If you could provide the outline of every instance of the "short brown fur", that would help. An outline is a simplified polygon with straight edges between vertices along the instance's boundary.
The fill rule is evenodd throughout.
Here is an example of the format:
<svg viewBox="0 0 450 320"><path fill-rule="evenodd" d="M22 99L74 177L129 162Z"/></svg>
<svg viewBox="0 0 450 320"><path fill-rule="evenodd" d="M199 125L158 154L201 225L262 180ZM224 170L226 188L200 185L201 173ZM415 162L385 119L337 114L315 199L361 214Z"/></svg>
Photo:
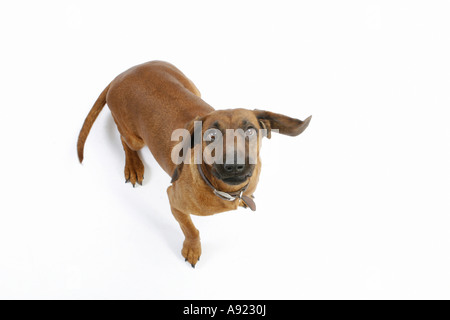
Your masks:
<svg viewBox="0 0 450 320"><path fill-rule="evenodd" d="M201 99L199 90L195 86L184 74L171 64L159 61L153 61L133 67L116 77L102 92L87 117L80 133L77 148L80 162L83 162L83 150L86 139L93 124L104 105L108 105L121 136L126 157L125 170L125 178L127 182L142 184L144 176L144 167L137 152L147 144L158 164L172 177L172 184L167 190L172 212L178 222L185 236L181 255L194 267L201 255L201 247L199 233L192 222L190 214L205 216L236 209L240 206L245 206L241 200L226 201L216 196L202 178L192 158L191 163L177 166L172 162L171 155L172 149L178 142L171 141L172 132L176 129L185 128L192 128L193 121L197 119L202 121L204 131L211 125L219 121L229 129L236 129L243 120L256 124L259 129L266 129L269 139L272 129L276 129L283 134L295 136L301 133L308 126L311 116L304 121L265 111L240 109L221 110L217 111ZM229 185L212 175L210 166L201 164L205 175L216 189L227 192L234 192L249 184L243 195L252 196L258 183L261 166L259 151L262 135L258 136L258 161L250 178L240 185Z"/></svg>

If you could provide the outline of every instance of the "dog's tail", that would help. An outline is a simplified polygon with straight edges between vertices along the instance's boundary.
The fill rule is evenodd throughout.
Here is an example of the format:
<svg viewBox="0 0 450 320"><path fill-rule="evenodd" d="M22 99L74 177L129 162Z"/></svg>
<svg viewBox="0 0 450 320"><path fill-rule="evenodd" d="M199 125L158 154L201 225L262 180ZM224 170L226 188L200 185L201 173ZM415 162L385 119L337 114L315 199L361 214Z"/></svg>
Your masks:
<svg viewBox="0 0 450 320"><path fill-rule="evenodd" d="M106 103L106 98L110 85L108 85L103 91L98 98L89 113L85 120L79 135L77 144L77 148L78 156L80 163L82 163L84 156L84 146L88 135L90 131L93 124Z"/></svg>

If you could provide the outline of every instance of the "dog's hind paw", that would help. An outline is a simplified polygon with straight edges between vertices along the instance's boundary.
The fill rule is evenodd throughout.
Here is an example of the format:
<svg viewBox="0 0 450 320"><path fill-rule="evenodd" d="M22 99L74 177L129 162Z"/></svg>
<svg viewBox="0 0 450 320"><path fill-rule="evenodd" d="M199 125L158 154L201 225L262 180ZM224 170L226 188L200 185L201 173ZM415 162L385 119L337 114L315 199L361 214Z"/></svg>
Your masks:
<svg viewBox="0 0 450 320"><path fill-rule="evenodd" d="M144 177L144 166L142 162L139 158L135 158L129 160L127 159L124 172L125 176L125 183L126 183L130 182L135 188L136 183L140 185L142 185L142 184Z"/></svg>

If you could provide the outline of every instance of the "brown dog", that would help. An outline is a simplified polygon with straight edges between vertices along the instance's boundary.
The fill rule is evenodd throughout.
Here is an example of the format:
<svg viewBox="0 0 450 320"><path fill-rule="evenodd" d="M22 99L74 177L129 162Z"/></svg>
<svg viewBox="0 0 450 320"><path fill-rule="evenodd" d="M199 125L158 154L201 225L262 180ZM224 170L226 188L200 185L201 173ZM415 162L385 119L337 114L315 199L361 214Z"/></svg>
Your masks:
<svg viewBox="0 0 450 320"><path fill-rule="evenodd" d="M261 166L259 159L259 151L263 134L260 129L266 129L265 134L269 139L272 130L278 130L281 134L296 136L303 132L309 124L311 117L303 121L267 111L238 109L226 110L215 110L200 98L200 93L193 83L180 71L172 65L164 62L154 61L133 67L116 77L101 94L88 114L80 133L77 146L79 161L83 162L83 151L85 142L91 128L98 115L107 102L120 134L126 158L125 169L125 178L127 182L142 184L144 176L144 167L137 152L147 144L158 164L172 177L172 184L167 191L173 215L179 223L185 236L181 255L194 267L201 255L201 247L199 233L191 219L190 214L204 216L236 209L240 206L256 209L252 198L258 182ZM218 133L225 133L226 129L242 129L246 137L257 135L256 145L251 147L247 138L244 145L231 154L233 161L195 164L196 160L194 150L200 150L200 154L215 139L215 134L207 135L207 140L186 139L188 153L182 155L186 161L177 164L173 162L172 151L178 142L172 140L172 132L183 127L193 136L199 134L202 138L205 132L213 127ZM236 159L251 148L256 149L256 163L251 163L248 155L244 156L245 161L239 164ZM195 121L201 121L201 128L196 127ZM225 149L224 154L230 155L226 147L224 143Z"/></svg>

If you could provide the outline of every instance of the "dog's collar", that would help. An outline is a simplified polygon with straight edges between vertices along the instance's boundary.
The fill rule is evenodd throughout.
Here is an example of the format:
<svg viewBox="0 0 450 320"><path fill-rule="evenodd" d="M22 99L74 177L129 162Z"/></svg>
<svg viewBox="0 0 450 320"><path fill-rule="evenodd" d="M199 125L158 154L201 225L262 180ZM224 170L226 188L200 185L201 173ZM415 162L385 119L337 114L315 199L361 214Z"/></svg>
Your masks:
<svg viewBox="0 0 450 320"><path fill-rule="evenodd" d="M239 199L243 201L247 208L248 206L252 211L256 211L256 206L254 202L250 197L243 195L243 194L247 189L250 183L250 182L242 188L240 190L233 192L230 193L218 190L217 190L207 178L204 173L200 164L197 164L198 172L199 170L200 175L204 181L212 190L214 194L223 200L228 201L234 201Z"/></svg>

